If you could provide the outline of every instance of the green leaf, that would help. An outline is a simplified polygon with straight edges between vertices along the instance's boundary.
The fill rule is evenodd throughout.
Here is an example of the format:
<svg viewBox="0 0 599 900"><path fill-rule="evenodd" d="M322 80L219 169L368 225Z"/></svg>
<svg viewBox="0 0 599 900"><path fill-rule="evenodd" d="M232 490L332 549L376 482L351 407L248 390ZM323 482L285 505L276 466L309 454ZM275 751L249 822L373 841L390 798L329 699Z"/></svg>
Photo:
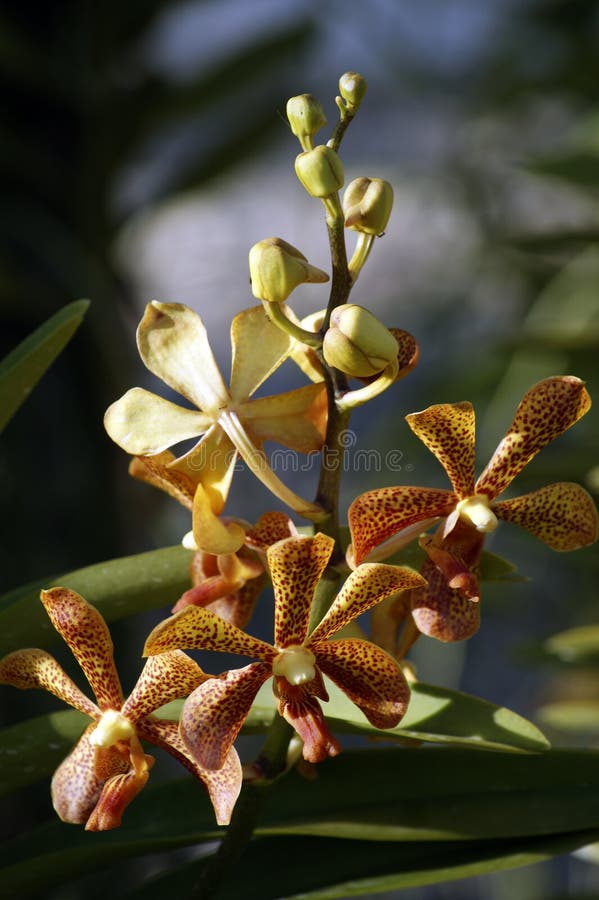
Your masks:
<svg viewBox="0 0 599 900"><path fill-rule="evenodd" d="M599 701L570 700L547 704L537 709L537 716L548 726L561 731L590 736L595 736L599 734Z"/></svg>
<svg viewBox="0 0 599 900"><path fill-rule="evenodd" d="M273 837L254 841L248 847L218 893L218 900L314 900L342 900L347 897L368 895L466 878L544 861L557 854L570 852L594 838L596 831L584 831L570 835L512 841L490 841L433 843L425 842L400 844L384 842L347 841L331 839ZM127 895L128 900L161 900L166 896L191 896L193 888L210 862L210 857L167 872L144 883L139 889Z"/></svg>
<svg viewBox="0 0 599 900"><path fill-rule="evenodd" d="M543 649L547 654L564 662L586 665L591 664L599 664L599 625L587 625L566 630L550 637L543 643Z"/></svg>
<svg viewBox="0 0 599 900"><path fill-rule="evenodd" d="M345 878L351 872L352 848L368 842L374 862L384 841L391 858L399 859L410 841L415 854L427 842L419 861L411 863L415 872L451 866L455 847L470 852L469 862L526 854L527 841L555 842L549 854L585 844L599 837L599 753L590 751L549 751L540 755L482 752L470 749L426 748L379 749L347 752L318 766L311 780L294 770L267 788L254 786L245 789L258 792L263 802L256 836L286 835L352 839L339 850L346 858ZM217 833L211 808L202 789L187 778L146 788L127 811L122 827L112 832L94 835L56 821L3 844L0 850L4 867L0 872L0 883L7 896L29 897L47 893L56 886L120 860L209 840ZM497 848L485 857L485 841L511 841L510 849ZM353 873L355 878L382 874L374 868ZM392 874L403 871L401 865L385 871ZM489 869L501 867L497 861L489 864Z"/></svg>
<svg viewBox="0 0 599 900"><path fill-rule="evenodd" d="M412 695L408 710L402 722L396 728L380 730L370 724L362 713L335 684L326 678L330 701L322 706L332 732L361 734L381 739L441 743L471 746L487 749L538 751L548 750L549 743L536 726L514 712L466 694L417 682L411 685ZM275 704L271 686L268 681L261 689L247 719L246 727L249 732L263 731L272 720Z"/></svg>
<svg viewBox="0 0 599 900"><path fill-rule="evenodd" d="M47 648L58 638L39 599L40 589L61 585L75 590L98 608L108 623L131 615L164 606L172 606L189 585L189 564L192 554L179 545L100 563L42 581L11 592L0 599L0 655L28 646Z"/></svg>
<svg viewBox="0 0 599 900"><path fill-rule="evenodd" d="M520 583L530 580L517 572L517 568L513 563L498 555L485 550L482 554L480 565L480 579L485 582Z"/></svg>
<svg viewBox="0 0 599 900"><path fill-rule="evenodd" d="M63 308L32 333L0 362L0 433L25 400L45 372L67 344L81 323L89 305L89 301L81 300L72 303Z"/></svg>
<svg viewBox="0 0 599 900"><path fill-rule="evenodd" d="M599 188L599 154L581 151L558 156L542 157L527 161L526 168L533 173L559 179L578 186L594 188Z"/></svg>

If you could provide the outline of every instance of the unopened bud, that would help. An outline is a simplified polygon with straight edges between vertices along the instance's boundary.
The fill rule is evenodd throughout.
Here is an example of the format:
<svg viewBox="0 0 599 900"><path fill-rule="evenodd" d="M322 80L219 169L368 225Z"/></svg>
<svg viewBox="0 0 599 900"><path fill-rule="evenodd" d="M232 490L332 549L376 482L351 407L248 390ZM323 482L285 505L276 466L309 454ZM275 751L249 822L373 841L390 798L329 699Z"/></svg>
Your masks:
<svg viewBox="0 0 599 900"><path fill-rule="evenodd" d="M360 177L352 181L348 186L344 194L342 205L345 218L345 227L364 233L372 235L379 235L383 233L387 225L393 204L393 191L390 183L378 178Z"/></svg>
<svg viewBox="0 0 599 900"><path fill-rule="evenodd" d="M337 153L331 148L325 145L318 145L314 149L302 153L297 156L295 163L295 170L298 178L310 195L319 198L325 198L334 194L342 187L344 180L343 165Z"/></svg>
<svg viewBox="0 0 599 900"><path fill-rule="evenodd" d="M302 283L323 283L329 280L328 273L310 264L306 258L299 250L280 238L274 237L260 241L252 247L249 253L249 263L252 292L257 299L275 303L284 302L295 288Z"/></svg>
<svg viewBox="0 0 599 900"><path fill-rule="evenodd" d="M311 146L311 139L326 123L326 118L320 102L311 94L303 94L290 98L287 103L286 111L292 132L306 149Z"/></svg>
<svg viewBox="0 0 599 900"><path fill-rule="evenodd" d="M367 90L367 83L365 78L357 72L346 72L341 77L339 81L339 92L346 104L353 112L358 108L362 101Z"/></svg>
<svg viewBox="0 0 599 900"><path fill-rule="evenodd" d="M344 304L333 310L330 321L330 326L325 335L323 345L323 354L327 363L353 377L365 377L377 374L386 368L398 355L398 343L388 329L371 313L363 307L352 304Z"/></svg>

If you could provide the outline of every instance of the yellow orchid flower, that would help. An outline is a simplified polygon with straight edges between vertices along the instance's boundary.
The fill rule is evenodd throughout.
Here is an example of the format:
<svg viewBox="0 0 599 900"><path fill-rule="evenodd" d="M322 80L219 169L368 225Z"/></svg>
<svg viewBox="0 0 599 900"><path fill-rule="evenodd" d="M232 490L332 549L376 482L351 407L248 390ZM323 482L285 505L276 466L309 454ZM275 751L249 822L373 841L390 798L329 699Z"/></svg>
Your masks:
<svg viewBox="0 0 599 900"><path fill-rule="evenodd" d="M133 388L107 409L104 422L107 432L116 443L134 456L151 457L163 454L169 447L187 439L201 437L190 451L163 464L160 477L168 482L172 470L173 492L182 491L185 498L192 494L193 530L185 545L214 554L233 553L243 544L244 530L237 522L223 523L219 519L225 504L238 455L270 491L299 514L316 520L323 510L292 492L274 473L263 450L265 440L272 440L300 453L319 451L324 441L327 413L325 385L313 384L275 396L250 399L256 390L289 354L291 339L270 322L260 307L253 307L235 316L231 325L232 365L230 389L226 387L211 350L204 325L197 313L182 304L150 303L136 333L139 352L148 369L197 408L184 408L142 388Z"/></svg>

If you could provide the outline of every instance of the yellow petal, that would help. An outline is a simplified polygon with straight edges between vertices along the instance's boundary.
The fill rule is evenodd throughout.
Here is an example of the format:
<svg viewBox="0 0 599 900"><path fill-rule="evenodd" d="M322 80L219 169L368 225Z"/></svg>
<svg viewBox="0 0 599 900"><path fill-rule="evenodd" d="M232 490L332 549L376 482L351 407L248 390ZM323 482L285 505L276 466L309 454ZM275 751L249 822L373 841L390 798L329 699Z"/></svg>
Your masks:
<svg viewBox="0 0 599 900"><path fill-rule="evenodd" d="M40 688L50 692L69 705L94 718L100 715L100 710L90 699L86 697L53 657L42 649L24 649L7 655L0 662L0 683L10 685L20 689Z"/></svg>
<svg viewBox="0 0 599 900"><path fill-rule="evenodd" d="M206 434L202 440L186 454L170 463L170 468L183 473L186 477L197 485L201 485L208 496L212 512L217 516L222 512L229 492L237 458L236 448L219 425L214 425Z"/></svg>
<svg viewBox="0 0 599 900"><path fill-rule="evenodd" d="M137 341L140 354L148 369L172 388L209 415L214 416L218 410L229 402L229 396L211 350L205 328L200 318L194 311L182 304L170 304L154 301L147 306L137 333Z"/></svg>
<svg viewBox="0 0 599 900"><path fill-rule="evenodd" d="M157 454L186 439L197 437L207 430L212 423L210 417L196 411L183 408L141 388L133 388L109 407L105 414L104 425L107 432L112 439L127 452L136 455Z"/></svg>
<svg viewBox="0 0 599 900"><path fill-rule="evenodd" d="M328 410L327 396L324 383L305 386L282 394L256 399L238 407L239 418L257 443L261 444L268 439L300 453L311 453L321 449L325 440Z"/></svg>
<svg viewBox="0 0 599 900"><path fill-rule="evenodd" d="M492 499L498 496L541 449L573 425L590 409L591 401L583 382L574 376L555 376L539 382L528 391L518 406L514 420L476 484L476 493L485 493Z"/></svg>
<svg viewBox="0 0 599 900"><path fill-rule="evenodd" d="M122 707L121 713L134 724L160 707L176 699L188 696L207 677L195 661L180 650L174 650L148 659L134 688Z"/></svg>
<svg viewBox="0 0 599 900"><path fill-rule="evenodd" d="M226 524L214 514L208 493L204 489L202 485L198 485L194 498L192 518L193 528L193 538L195 545L195 549L216 555L234 553L243 545L245 537L245 531L243 527L233 522Z"/></svg>
<svg viewBox="0 0 599 900"><path fill-rule="evenodd" d="M113 645L107 625L98 610L78 594L67 588L57 587L41 593L41 599L54 627L67 643L85 675L97 699L100 709L120 709L123 702L123 696L113 657Z"/></svg>
<svg viewBox="0 0 599 900"><path fill-rule="evenodd" d="M286 358L290 348L291 338L269 320L261 306L256 306L242 312L233 318L231 326L232 364L230 393L235 404L246 401L257 389L281 364Z"/></svg>
<svg viewBox="0 0 599 900"><path fill-rule="evenodd" d="M327 613L310 636L306 646L312 647L317 643L330 637L361 614L376 604L397 593L423 586L425 582L421 575L405 567L373 563L367 563L361 565L349 575Z"/></svg>
<svg viewBox="0 0 599 900"><path fill-rule="evenodd" d="M148 636L144 650L144 655L154 655L179 648L184 649L203 649L234 653L271 662L276 655L276 650L268 644L246 633L207 610L197 606L190 606L158 624Z"/></svg>
<svg viewBox="0 0 599 900"><path fill-rule="evenodd" d="M493 509L498 518L512 522L526 529L553 549L559 551L569 551L590 545L597 539L598 525L598 516L595 504L591 496L580 486L574 483L555 483L517 498L493 504Z"/></svg>
<svg viewBox="0 0 599 900"><path fill-rule="evenodd" d="M449 404L443 404L432 406L421 412L406 416L406 420L412 430L436 457L446 471L455 492L460 499L470 496L474 491L475 441L475 415L472 405L467 402Z"/></svg>
<svg viewBox="0 0 599 900"><path fill-rule="evenodd" d="M185 471L180 471L177 467L174 455L169 451L153 456L137 456L132 459L129 468L129 474L133 477L164 491L188 509L192 510L196 484Z"/></svg>
<svg viewBox="0 0 599 900"><path fill-rule="evenodd" d="M275 645L280 648L303 643L306 637L313 598L318 583L326 568L334 548L334 539L320 533L312 537L291 537L277 543L269 548L267 555L275 596Z"/></svg>

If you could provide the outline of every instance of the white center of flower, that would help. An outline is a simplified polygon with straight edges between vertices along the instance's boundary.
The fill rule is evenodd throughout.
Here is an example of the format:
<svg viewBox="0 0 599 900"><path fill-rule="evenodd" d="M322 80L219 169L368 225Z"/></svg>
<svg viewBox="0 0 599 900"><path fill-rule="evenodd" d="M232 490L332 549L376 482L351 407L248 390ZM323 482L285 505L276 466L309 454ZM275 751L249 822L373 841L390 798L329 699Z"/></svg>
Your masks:
<svg viewBox="0 0 599 900"><path fill-rule="evenodd" d="M312 652L300 645L294 645L285 649L275 658L272 668L274 675L284 677L291 685L300 685L315 678L316 673L315 664L315 657Z"/></svg>
<svg viewBox="0 0 599 900"><path fill-rule="evenodd" d="M456 505L456 510L461 517L473 525L477 531L488 533L493 531L497 528L498 522L497 518L490 507L489 498L484 494L476 494L461 501Z"/></svg>
<svg viewBox="0 0 599 900"><path fill-rule="evenodd" d="M119 712L115 710L108 710L104 712L95 729L89 736L89 740L92 745L98 747L108 748L112 746L120 740L126 740L132 738L135 734L135 728L127 718Z"/></svg>

